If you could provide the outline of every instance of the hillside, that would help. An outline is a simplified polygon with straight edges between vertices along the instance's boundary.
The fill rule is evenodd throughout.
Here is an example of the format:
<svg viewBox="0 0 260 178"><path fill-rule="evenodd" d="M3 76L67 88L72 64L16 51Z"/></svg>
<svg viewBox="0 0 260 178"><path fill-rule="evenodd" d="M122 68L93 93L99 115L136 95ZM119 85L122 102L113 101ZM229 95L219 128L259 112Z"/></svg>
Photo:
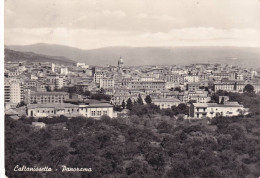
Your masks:
<svg viewBox="0 0 260 178"><path fill-rule="evenodd" d="M46 55L59 56L63 56L79 62L84 62L91 65L101 65L110 64L115 65L121 56L124 60L126 65L162 65L166 64L170 65L177 64L187 64L203 62L204 63L208 62L213 63L225 63L233 65L239 65L243 67L260 67L260 48L240 47L109 47L96 49L86 50L66 46L58 45L53 45L40 43L40 44L31 45L23 46L8 46L8 48L19 51L33 52Z"/></svg>
<svg viewBox="0 0 260 178"><path fill-rule="evenodd" d="M64 57L56 56L49 56L41 54L37 54L32 52L21 52L12 50L5 48L5 61L24 61L41 62L49 62L61 64L67 65L71 65L75 62Z"/></svg>

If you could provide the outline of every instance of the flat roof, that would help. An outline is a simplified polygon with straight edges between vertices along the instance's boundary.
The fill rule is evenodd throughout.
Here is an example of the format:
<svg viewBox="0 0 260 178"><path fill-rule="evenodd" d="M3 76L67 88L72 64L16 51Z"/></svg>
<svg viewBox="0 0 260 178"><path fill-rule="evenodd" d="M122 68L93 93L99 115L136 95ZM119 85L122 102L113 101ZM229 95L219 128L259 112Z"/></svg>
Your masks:
<svg viewBox="0 0 260 178"><path fill-rule="evenodd" d="M182 102L178 99L174 98L163 98L159 99L153 99L152 102Z"/></svg>
<svg viewBox="0 0 260 178"><path fill-rule="evenodd" d="M192 104L196 107L243 107L243 105L239 105L238 103L234 104L236 103L228 104L224 104L210 103L194 103Z"/></svg>
<svg viewBox="0 0 260 178"><path fill-rule="evenodd" d="M28 109L43 108L55 108L59 109L68 108L77 108L80 106L68 103L51 104L49 104L49 103L47 104L28 104L27 107Z"/></svg>
<svg viewBox="0 0 260 178"><path fill-rule="evenodd" d="M96 108L109 107L113 107L113 105L109 103L92 103L90 104L86 107L91 108Z"/></svg>
<svg viewBox="0 0 260 178"><path fill-rule="evenodd" d="M33 92L35 93L31 93L31 95L67 95L70 93L64 92Z"/></svg>

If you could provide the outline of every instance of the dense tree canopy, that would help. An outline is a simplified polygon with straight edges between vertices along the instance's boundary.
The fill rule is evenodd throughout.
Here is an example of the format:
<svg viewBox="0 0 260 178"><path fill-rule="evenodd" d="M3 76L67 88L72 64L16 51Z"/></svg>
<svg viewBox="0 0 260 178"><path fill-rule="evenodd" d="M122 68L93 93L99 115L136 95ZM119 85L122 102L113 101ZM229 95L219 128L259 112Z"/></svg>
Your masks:
<svg viewBox="0 0 260 178"><path fill-rule="evenodd" d="M151 104L152 103L152 99L151 99L150 95L147 95L145 99L145 101L147 104Z"/></svg>
<svg viewBox="0 0 260 178"><path fill-rule="evenodd" d="M107 116L102 116L100 120L80 117L74 118L58 123L51 122L42 118L47 125L45 129L38 129L33 127L30 123L23 120L13 120L7 117L5 119L5 149L6 175L9 177L43 177L43 173L47 177L143 177L244 177L248 176L255 177L259 176L259 164L260 154L259 147L260 141L259 137L260 133L260 120L259 116L255 116L246 118L242 117L227 118L221 117L213 119L209 122L206 120L177 120L168 116L163 116L155 112L155 115L151 114L139 115L132 115L126 118L122 118L112 119ZM46 172L13 172L14 165L25 165L29 167L37 166L40 167L48 166L60 171ZM69 167L77 167L92 168L92 172L61 172L61 165ZM181 112L185 110L186 106L182 105L177 107ZM147 105L151 110L155 105ZM139 105L139 106L146 107L146 105Z"/></svg>
<svg viewBox="0 0 260 178"><path fill-rule="evenodd" d="M244 88L243 92L250 93L254 93L254 87L252 85L248 84L244 87Z"/></svg>

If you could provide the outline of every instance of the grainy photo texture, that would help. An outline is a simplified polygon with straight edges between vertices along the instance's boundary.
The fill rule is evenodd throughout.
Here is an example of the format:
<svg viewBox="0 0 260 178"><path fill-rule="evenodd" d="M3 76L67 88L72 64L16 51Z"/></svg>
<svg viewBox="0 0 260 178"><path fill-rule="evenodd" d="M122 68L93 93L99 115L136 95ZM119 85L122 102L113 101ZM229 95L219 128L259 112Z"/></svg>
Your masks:
<svg viewBox="0 0 260 178"><path fill-rule="evenodd" d="M5 175L9 178L197 178L258 178L260 174L260 19L260 0L163 0L157 1L143 0L5 0L4 21L4 97Z"/></svg>

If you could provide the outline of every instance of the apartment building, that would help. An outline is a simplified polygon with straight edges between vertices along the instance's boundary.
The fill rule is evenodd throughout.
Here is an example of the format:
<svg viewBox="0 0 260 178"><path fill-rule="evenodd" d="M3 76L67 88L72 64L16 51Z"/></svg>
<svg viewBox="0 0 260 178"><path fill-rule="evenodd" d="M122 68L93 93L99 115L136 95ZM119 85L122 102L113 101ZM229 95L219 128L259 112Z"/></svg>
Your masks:
<svg viewBox="0 0 260 178"><path fill-rule="evenodd" d="M164 81L131 81L130 84L130 89L133 90L165 90L166 82Z"/></svg>
<svg viewBox="0 0 260 178"><path fill-rule="evenodd" d="M228 102L224 104L210 103L195 103L191 104L190 111L190 116L194 118L202 118L206 117L211 118L218 116L236 116L240 114L240 112L244 110L244 109L243 105L239 105L237 102Z"/></svg>
<svg viewBox="0 0 260 178"><path fill-rule="evenodd" d="M94 74L94 82L96 83L100 83L100 79L103 79L105 77L105 73L102 71L96 71Z"/></svg>
<svg viewBox="0 0 260 178"><path fill-rule="evenodd" d="M159 99L153 99L152 102L153 103L158 106L161 108L159 109L169 109L173 106L177 106L182 102L178 99L174 98L161 98Z"/></svg>
<svg viewBox="0 0 260 178"><path fill-rule="evenodd" d="M65 101L63 100L69 99L69 94L65 92L32 92L30 95L30 103L33 104L33 103L42 104L58 103L62 103Z"/></svg>
<svg viewBox="0 0 260 178"><path fill-rule="evenodd" d="M110 88L114 88L115 81L113 80L115 79L109 78L103 78L101 79L100 80L100 88L104 88L105 89Z"/></svg>
<svg viewBox="0 0 260 178"><path fill-rule="evenodd" d="M115 115L113 111L113 105L112 105L108 103L98 103L84 104L76 105L68 103L63 103L61 104L28 104L27 107L27 116L32 117L46 117L51 116L49 117L62 115L70 117L76 116L80 116L98 118L102 116L103 115L107 115L110 117L114 117Z"/></svg>
<svg viewBox="0 0 260 178"><path fill-rule="evenodd" d="M4 98L4 103L10 103L17 104L24 100L24 91L23 84L18 80L14 79L12 80L6 80L4 84L4 94L5 100Z"/></svg>

